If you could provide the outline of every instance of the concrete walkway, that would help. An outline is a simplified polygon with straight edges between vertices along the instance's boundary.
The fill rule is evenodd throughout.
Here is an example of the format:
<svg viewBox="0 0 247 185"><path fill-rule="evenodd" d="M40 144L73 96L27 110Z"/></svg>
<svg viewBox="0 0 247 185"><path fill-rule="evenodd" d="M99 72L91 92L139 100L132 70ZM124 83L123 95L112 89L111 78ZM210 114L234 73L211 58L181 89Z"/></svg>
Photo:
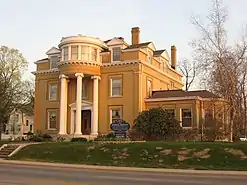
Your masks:
<svg viewBox="0 0 247 185"><path fill-rule="evenodd" d="M70 164L53 163L41 162L18 161L14 160L6 160L0 159L0 164L9 164L20 165L33 166L52 167L59 168L78 169L101 170L127 172L143 172L168 173L187 174L191 174L212 175L226 175L239 176L243 176L247 177L247 171L222 171L202 170L192 170L172 169L151 168L146 168L126 167L105 166L88 165Z"/></svg>

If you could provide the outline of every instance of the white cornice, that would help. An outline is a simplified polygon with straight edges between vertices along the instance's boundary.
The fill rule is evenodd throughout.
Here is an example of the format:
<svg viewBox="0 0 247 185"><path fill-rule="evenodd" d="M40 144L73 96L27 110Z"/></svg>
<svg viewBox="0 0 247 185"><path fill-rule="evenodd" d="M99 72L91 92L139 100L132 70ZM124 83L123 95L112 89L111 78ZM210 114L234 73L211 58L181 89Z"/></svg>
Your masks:
<svg viewBox="0 0 247 185"><path fill-rule="evenodd" d="M120 61L114 62L102 63L102 66L105 67L118 66L127 65L140 63L140 61L138 60L127 60L125 61Z"/></svg>
<svg viewBox="0 0 247 185"><path fill-rule="evenodd" d="M50 62L49 61L48 59L43 59L45 60L39 60L34 62L34 64L38 64Z"/></svg>
<svg viewBox="0 0 247 185"><path fill-rule="evenodd" d="M35 75L40 74L47 74L58 73L59 71L59 69L57 68L52 68L54 69L45 70L35 71L31 73Z"/></svg>
<svg viewBox="0 0 247 185"><path fill-rule="evenodd" d="M136 51L140 51L141 48L133 48L129 49L123 49L122 52Z"/></svg>
<svg viewBox="0 0 247 185"><path fill-rule="evenodd" d="M65 61L59 62L58 61L57 66L68 65L79 65L94 66L102 66L101 63L97 62L89 61L81 61L75 60L77 61Z"/></svg>
<svg viewBox="0 0 247 185"><path fill-rule="evenodd" d="M222 98L203 98L199 96L185 96L183 97L176 97L160 98L147 98L146 97L145 102L155 102L168 101L172 101L187 100L193 100L208 101L214 101L214 100L218 101L222 101L226 102L228 101Z"/></svg>
<svg viewBox="0 0 247 185"><path fill-rule="evenodd" d="M99 47L107 49L108 47L105 43L98 38L97 37L93 37L84 35L80 35L80 34L76 36L63 37L61 40L60 45L59 43L59 48L62 48L60 47L67 44L78 43L85 43L98 45Z"/></svg>
<svg viewBox="0 0 247 185"><path fill-rule="evenodd" d="M198 96L185 96L183 97L176 97L160 98L147 98L146 97L145 102L156 102L165 101L169 101L184 100L202 100L202 98Z"/></svg>
<svg viewBox="0 0 247 185"><path fill-rule="evenodd" d="M106 55L110 54L110 51L105 51L107 52L101 52L100 55L103 56L101 55Z"/></svg>

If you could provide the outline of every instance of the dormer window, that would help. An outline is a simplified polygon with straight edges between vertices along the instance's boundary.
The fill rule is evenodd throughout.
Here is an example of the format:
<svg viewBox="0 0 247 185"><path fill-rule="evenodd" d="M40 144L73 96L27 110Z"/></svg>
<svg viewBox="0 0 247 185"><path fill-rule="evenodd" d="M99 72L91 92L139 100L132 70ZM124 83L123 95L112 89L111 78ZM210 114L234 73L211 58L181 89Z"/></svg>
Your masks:
<svg viewBox="0 0 247 185"><path fill-rule="evenodd" d="M113 57L113 61L120 61L120 57L121 49L120 47L116 47L112 49L113 55L112 53Z"/></svg>
<svg viewBox="0 0 247 185"><path fill-rule="evenodd" d="M56 56L51 56L50 61L50 68L52 69L53 68L57 68L58 57Z"/></svg>

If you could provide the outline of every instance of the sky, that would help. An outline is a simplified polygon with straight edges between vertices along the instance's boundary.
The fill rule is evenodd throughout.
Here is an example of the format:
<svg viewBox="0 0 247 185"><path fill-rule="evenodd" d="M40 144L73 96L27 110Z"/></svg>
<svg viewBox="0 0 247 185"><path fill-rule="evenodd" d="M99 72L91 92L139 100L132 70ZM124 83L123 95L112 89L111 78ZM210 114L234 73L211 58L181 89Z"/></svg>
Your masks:
<svg viewBox="0 0 247 185"><path fill-rule="evenodd" d="M121 36L130 44L131 42L131 28L136 26L140 27L140 36L141 42L153 41L157 49L167 49L170 53L170 46L175 44L177 48L178 60L187 58L191 58L192 50L189 43L192 39L196 39L199 36L197 31L190 21L193 14L198 14L202 16L207 15L211 7L211 0L126 0L122 1L118 0L20 0L0 0L1 11L0 12L1 21L0 26L0 45L4 45L9 47L18 49L29 62L28 70L25 75L28 77L32 75L31 72L36 70L35 61L46 57L45 53L52 47L58 45L62 37L80 34L98 37L103 40ZM237 39L240 33L246 28L247 18L247 0L222 0L227 7L229 15L229 21L227 25L229 39L233 41Z"/></svg>

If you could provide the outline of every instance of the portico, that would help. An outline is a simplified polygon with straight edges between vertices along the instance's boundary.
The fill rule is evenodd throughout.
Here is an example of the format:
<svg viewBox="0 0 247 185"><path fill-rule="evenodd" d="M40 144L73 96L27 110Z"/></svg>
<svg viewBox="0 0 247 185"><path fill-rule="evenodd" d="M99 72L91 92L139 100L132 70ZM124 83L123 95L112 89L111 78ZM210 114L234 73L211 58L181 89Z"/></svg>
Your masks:
<svg viewBox="0 0 247 185"><path fill-rule="evenodd" d="M93 97L92 102L88 101L82 100L82 96L83 90L82 86L83 82L83 78L89 74L80 73L76 73L72 76L68 76L63 74L60 75L61 90L60 88L60 110L59 135L65 135L69 134L78 137L87 134L87 135L96 136L98 135L98 108L99 84L100 76L91 76L90 78L93 82ZM70 78L76 78L76 98L74 103L68 105L68 84ZM70 128L71 129L67 130L68 119L70 119ZM67 111L70 111L70 118L67 118Z"/></svg>

